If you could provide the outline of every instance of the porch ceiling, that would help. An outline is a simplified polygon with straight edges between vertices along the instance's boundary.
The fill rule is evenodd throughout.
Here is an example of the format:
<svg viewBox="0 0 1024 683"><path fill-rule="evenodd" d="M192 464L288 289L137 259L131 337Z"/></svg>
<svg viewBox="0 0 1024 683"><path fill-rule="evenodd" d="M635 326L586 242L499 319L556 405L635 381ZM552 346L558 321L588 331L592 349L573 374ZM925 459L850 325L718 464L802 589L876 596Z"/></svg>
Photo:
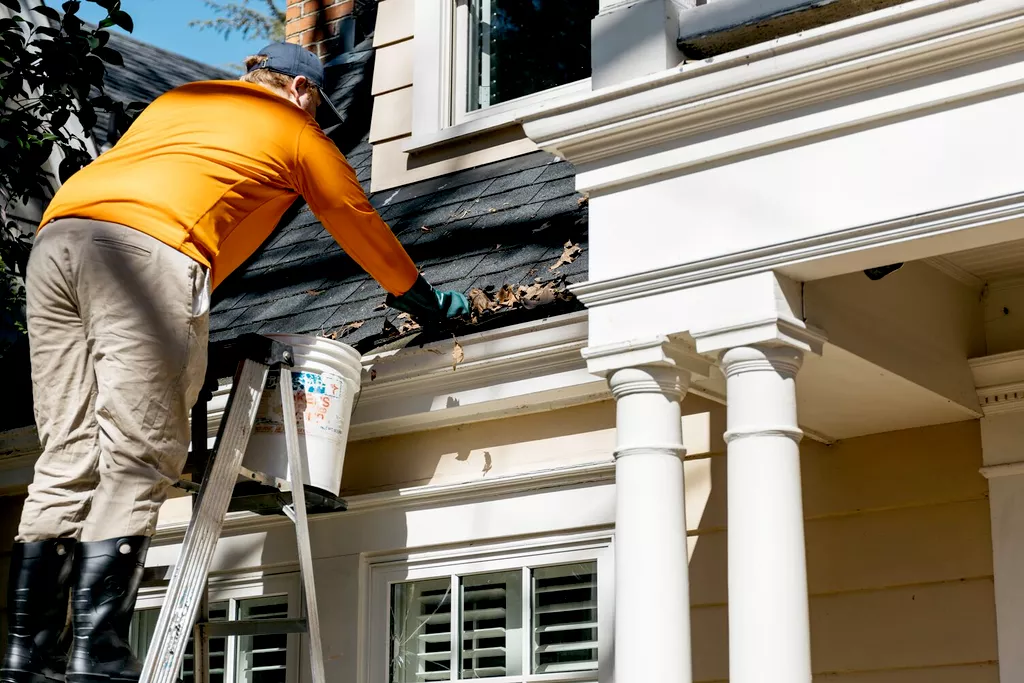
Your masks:
<svg viewBox="0 0 1024 683"><path fill-rule="evenodd" d="M826 443L865 435L974 419L978 414L903 377L833 344L826 344L821 356L806 353L802 369L797 376L798 421L808 437ZM714 368L712 377L695 383L696 391L721 402L725 394L725 380L718 368Z"/></svg>
<svg viewBox="0 0 1024 683"><path fill-rule="evenodd" d="M981 285L1024 275L1024 240L1016 240L948 254L930 259L927 262L945 272L971 284Z"/></svg>

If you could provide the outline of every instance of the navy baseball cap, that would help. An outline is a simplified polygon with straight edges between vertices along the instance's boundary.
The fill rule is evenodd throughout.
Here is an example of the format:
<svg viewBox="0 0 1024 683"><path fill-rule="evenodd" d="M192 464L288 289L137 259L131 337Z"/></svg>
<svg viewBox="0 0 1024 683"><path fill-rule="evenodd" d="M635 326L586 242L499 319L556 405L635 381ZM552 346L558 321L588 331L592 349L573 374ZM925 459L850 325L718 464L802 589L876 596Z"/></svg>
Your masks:
<svg viewBox="0 0 1024 683"><path fill-rule="evenodd" d="M256 53L266 57L252 66L249 70L265 69L292 77L303 76L318 89L322 101L316 117L322 128L334 127L344 120L331 101L324 89L325 81L325 68L317 56L299 45L278 42L268 45Z"/></svg>

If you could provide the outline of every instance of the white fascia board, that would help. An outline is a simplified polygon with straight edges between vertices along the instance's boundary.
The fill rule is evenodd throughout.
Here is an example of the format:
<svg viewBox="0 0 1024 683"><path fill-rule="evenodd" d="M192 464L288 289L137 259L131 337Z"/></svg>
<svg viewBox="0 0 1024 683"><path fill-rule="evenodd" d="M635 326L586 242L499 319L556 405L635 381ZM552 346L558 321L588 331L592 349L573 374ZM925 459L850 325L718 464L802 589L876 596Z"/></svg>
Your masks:
<svg viewBox="0 0 1024 683"><path fill-rule="evenodd" d="M588 373L581 353L588 340L588 324L585 312L463 337L458 340L464 359L456 365L453 359L455 340L432 343L421 348L393 351L364 357L364 367L374 379L364 381L353 417L350 438L358 440L490 419L595 401L609 396L604 380Z"/></svg>
<svg viewBox="0 0 1024 683"><path fill-rule="evenodd" d="M696 63L685 63L673 69L581 97L536 108L519 117L528 136L545 149L566 158L578 166L577 189L597 192L701 163L721 160L886 115L878 111L845 112L857 120L807 122L808 130L763 130L757 126L750 136L729 136L728 142L715 143L713 131L939 72L1017 51L1024 31L1024 8L1018 0L987 0L983 2L918 0ZM712 138L710 146L637 155L639 150L700 134ZM925 102L892 102L892 116L929 105ZM1000 84L980 83L967 85L989 91ZM976 97L977 92L953 93L960 98Z"/></svg>

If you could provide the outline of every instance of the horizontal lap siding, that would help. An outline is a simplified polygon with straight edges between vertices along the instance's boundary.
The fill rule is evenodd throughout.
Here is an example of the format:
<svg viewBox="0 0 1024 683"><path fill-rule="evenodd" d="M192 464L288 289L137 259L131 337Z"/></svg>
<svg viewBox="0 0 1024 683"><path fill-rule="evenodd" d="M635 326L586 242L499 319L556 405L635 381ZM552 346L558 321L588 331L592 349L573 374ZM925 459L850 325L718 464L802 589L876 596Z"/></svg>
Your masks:
<svg viewBox="0 0 1024 683"><path fill-rule="evenodd" d="M995 615L987 487L977 468L981 467L980 435L975 421L852 439L832 446L804 442L802 456L809 589L811 594L812 654L816 683L985 683L997 681ZM691 536L691 587L695 681L707 682L728 680L726 457L710 457L711 487L701 518L688 520Z"/></svg>

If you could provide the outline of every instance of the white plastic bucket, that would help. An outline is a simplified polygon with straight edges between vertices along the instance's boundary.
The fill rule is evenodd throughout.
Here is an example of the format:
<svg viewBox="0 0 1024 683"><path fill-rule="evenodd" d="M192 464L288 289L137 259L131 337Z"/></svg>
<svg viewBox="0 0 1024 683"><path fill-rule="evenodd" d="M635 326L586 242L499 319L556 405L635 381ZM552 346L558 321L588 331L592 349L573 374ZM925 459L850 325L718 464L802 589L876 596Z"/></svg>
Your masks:
<svg viewBox="0 0 1024 683"><path fill-rule="evenodd" d="M292 346L294 352L293 385L300 454L307 464L308 480L304 483L337 495L340 491L345 452L354 403L359 391L362 367L360 354L348 345L324 337L269 334L264 335ZM277 373L272 373L261 399L254 428L244 459L244 467L285 479L290 477L284 432L283 414Z"/></svg>

